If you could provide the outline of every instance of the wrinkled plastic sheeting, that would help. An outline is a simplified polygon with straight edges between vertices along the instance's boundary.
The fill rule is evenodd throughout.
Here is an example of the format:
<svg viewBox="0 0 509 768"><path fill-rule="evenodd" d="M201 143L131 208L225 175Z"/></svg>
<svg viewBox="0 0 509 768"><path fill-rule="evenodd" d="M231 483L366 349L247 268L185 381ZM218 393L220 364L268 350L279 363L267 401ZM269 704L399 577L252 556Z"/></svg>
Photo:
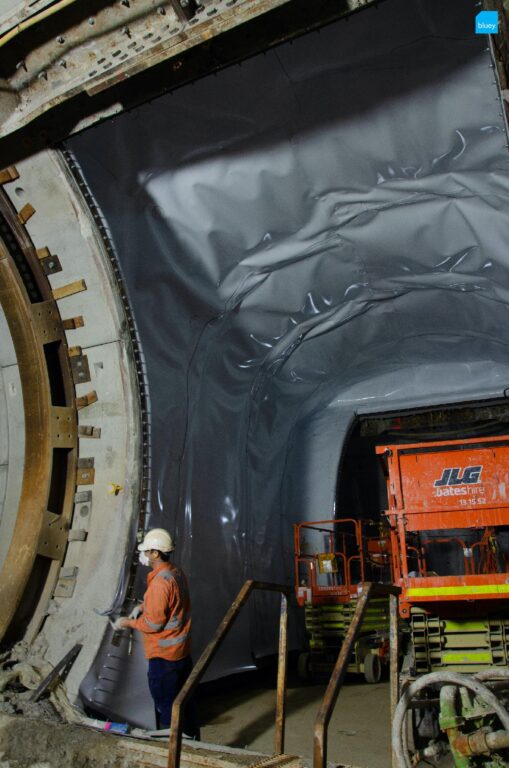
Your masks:
<svg viewBox="0 0 509 768"><path fill-rule="evenodd" d="M341 452L356 414L498 397L509 387L509 275L508 156L505 123L486 36L474 35L475 4L462 0L388 0L382 4L188 86L78 136L69 142L111 228L137 321L147 365L152 414L152 525L164 525L177 534L177 558L189 575L194 606L194 649L201 652L246 577L291 584L293 577L292 522L332 517ZM277 604L257 595L212 671L216 676L248 667L256 655L276 650Z"/></svg>

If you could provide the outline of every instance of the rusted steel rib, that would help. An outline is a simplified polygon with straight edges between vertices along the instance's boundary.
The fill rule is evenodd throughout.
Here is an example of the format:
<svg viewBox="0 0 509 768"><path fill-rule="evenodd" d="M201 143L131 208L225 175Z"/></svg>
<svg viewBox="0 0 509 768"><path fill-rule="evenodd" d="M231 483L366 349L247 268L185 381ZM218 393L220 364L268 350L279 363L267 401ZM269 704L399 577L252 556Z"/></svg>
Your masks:
<svg viewBox="0 0 509 768"><path fill-rule="evenodd" d="M33 566L43 525L47 502L51 469L51 422L49 385L43 351L31 314L31 308L16 270L2 240L0 240L0 303L3 308L15 348L22 386L25 418L25 466L18 512L10 546L0 576L2 610L0 614L0 638L4 636L19 604Z"/></svg>
<svg viewBox="0 0 509 768"><path fill-rule="evenodd" d="M77 439L76 412L74 406L74 390L66 347L64 329L47 279L41 269L34 246L16 211L4 192L0 190L0 211L26 267L23 283L19 267L14 261L6 244L0 238L0 304L3 308L15 350L22 387L25 424L25 457L21 492L14 529L0 575L0 638L15 625L18 608L23 610L23 599L34 600L26 590L37 556L47 560L47 574L36 605L32 605L30 624L24 630L24 639L30 642L40 627L59 572L66 546L69 522L72 517ZM62 488L60 508L47 509L53 471L58 471ZM64 402L56 406L52 401L50 367L54 378L62 381ZM58 352L52 361L46 358L47 345L58 343ZM55 449L63 449L66 459L55 469Z"/></svg>

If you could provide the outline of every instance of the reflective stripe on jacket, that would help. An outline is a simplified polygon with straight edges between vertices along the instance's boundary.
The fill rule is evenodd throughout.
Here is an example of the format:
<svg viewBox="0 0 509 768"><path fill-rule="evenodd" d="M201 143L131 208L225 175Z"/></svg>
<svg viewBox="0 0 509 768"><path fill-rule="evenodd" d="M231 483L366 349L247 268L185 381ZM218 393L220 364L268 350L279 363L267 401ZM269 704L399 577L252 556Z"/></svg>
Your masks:
<svg viewBox="0 0 509 768"><path fill-rule="evenodd" d="M144 596L143 611L137 619L130 622L131 627L140 631L143 639L145 658L161 658L175 661L190 655L190 639L191 621L189 593L186 578L182 571L170 563L163 563L147 575L147 590Z"/></svg>

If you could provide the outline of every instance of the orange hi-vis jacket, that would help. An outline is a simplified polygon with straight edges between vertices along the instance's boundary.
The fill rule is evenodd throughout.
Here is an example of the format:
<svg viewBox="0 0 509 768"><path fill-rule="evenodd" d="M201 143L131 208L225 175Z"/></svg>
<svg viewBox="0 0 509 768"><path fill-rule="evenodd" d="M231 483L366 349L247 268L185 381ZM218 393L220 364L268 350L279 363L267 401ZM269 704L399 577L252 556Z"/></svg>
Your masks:
<svg viewBox="0 0 509 768"><path fill-rule="evenodd" d="M162 563L147 575L147 589L144 595L143 612L137 619L130 621L130 626L142 632L145 658L161 658L173 661L177 661L190 655L191 626L190 603L187 581L183 572L170 563Z"/></svg>

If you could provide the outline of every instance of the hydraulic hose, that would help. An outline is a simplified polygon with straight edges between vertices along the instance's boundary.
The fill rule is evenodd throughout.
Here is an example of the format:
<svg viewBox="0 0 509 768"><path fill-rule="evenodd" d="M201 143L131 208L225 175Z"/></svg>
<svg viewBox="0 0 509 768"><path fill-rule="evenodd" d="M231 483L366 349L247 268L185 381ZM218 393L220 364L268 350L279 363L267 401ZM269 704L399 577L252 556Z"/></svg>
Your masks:
<svg viewBox="0 0 509 768"><path fill-rule="evenodd" d="M509 749L509 732L505 731L499 731L495 732L486 734L485 739L488 746L492 751L496 751L502 749Z"/></svg>
<svg viewBox="0 0 509 768"><path fill-rule="evenodd" d="M451 672L435 672L424 675L410 685L404 693L397 705L394 715L392 731L392 741L394 753L396 757L398 768L412 768L404 740L404 730L405 718L410 702L420 691L429 686L440 684L449 684L464 687L470 690L492 708L506 731L509 731L509 714L498 699L477 677Z"/></svg>
<svg viewBox="0 0 509 768"><path fill-rule="evenodd" d="M454 747L463 757L469 757L472 755L483 755L495 751L504 750L509 748L509 732L504 730L493 732L486 732L482 730L478 730L470 734L459 734L454 739Z"/></svg>
<svg viewBox="0 0 509 768"><path fill-rule="evenodd" d="M501 679L509 679L509 669L504 667L499 668L484 670L473 675L474 678L482 682L493 681Z"/></svg>

